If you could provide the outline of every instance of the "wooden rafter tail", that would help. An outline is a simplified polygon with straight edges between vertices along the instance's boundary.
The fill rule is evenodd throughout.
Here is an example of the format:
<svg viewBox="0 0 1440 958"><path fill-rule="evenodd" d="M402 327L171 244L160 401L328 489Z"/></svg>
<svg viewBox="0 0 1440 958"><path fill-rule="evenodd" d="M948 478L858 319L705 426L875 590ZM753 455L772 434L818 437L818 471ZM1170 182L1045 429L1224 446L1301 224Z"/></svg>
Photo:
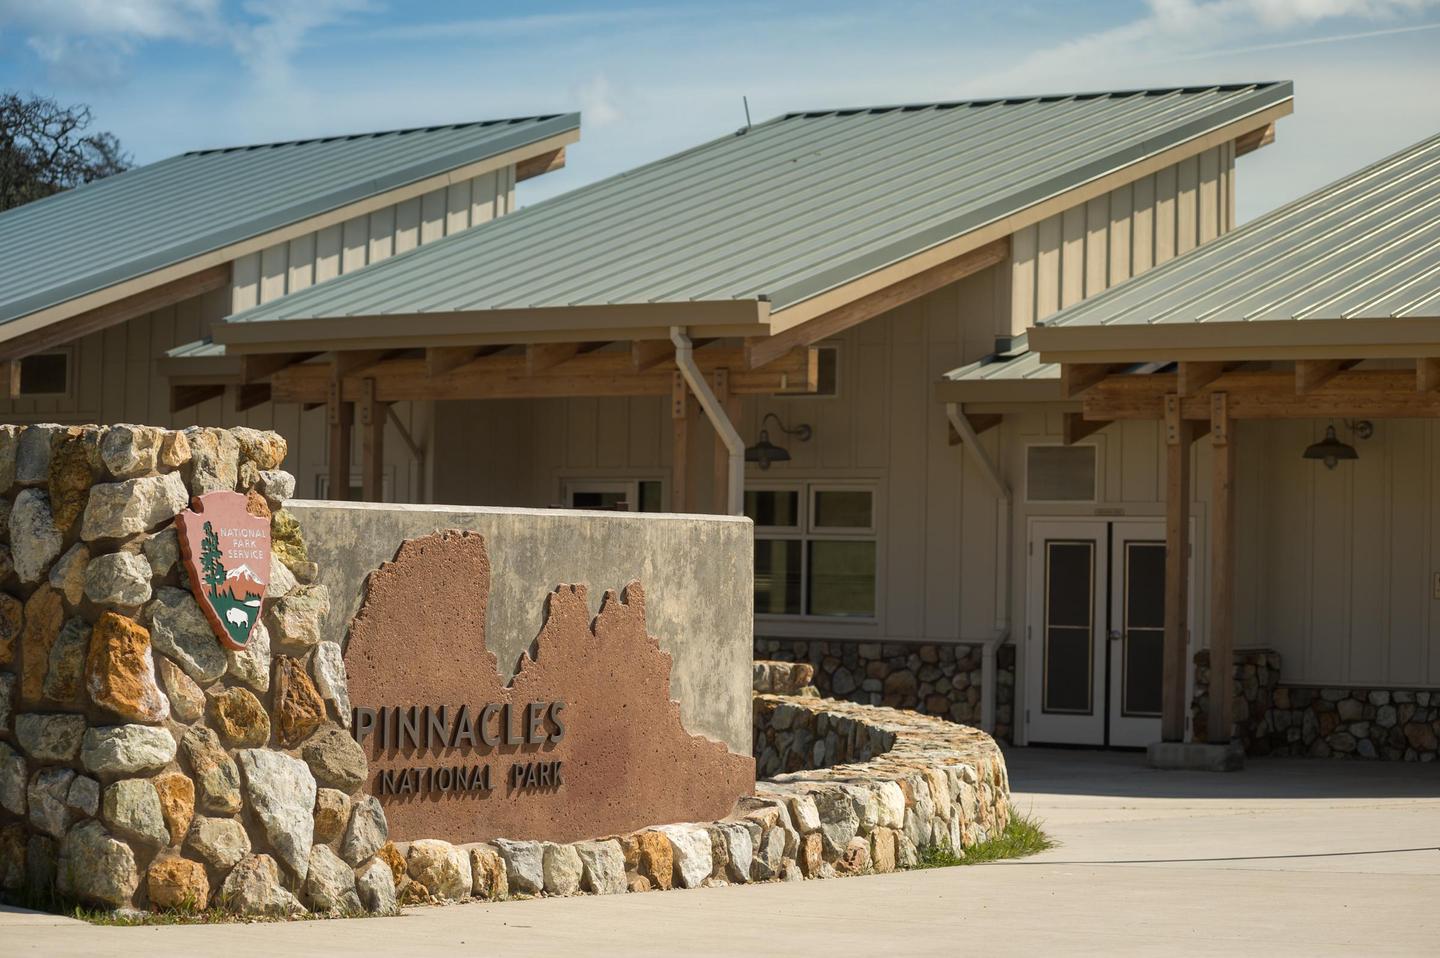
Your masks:
<svg viewBox="0 0 1440 958"><path fill-rule="evenodd" d="M661 339L654 340L640 340L632 341L630 345L631 363L633 369L638 372L648 370L660 365L673 361L674 355L674 346L669 340Z"/></svg>
<svg viewBox="0 0 1440 958"><path fill-rule="evenodd" d="M512 399L623 396L660 396L668 394L673 366L635 372L626 351L602 350L579 355L558 367L530 374L525 355L507 352L478 358L441 376L431 376L426 358L398 357L366 367L362 376L375 380L378 400L385 402L474 399ZM744 369L741 349L716 346L695 352L696 363L706 375L723 366L730 369L730 392L736 396L814 391L815 361L810 348L797 349L757 370ZM285 368L270 378L274 401L308 403L325 401L333 367L329 364L308 363ZM343 399L352 403L360 398L360 377L351 375L342 379Z"/></svg>
<svg viewBox="0 0 1440 958"><path fill-rule="evenodd" d="M1061 367L1061 391L1065 399L1073 399L1093 388L1109 377L1114 369L1113 365L1101 363L1064 363Z"/></svg>
<svg viewBox="0 0 1440 958"><path fill-rule="evenodd" d="M1234 140L1235 154L1237 158L1274 142L1276 137L1276 125L1273 121L1263 126L1239 136Z"/></svg>
<svg viewBox="0 0 1440 958"><path fill-rule="evenodd" d="M1440 358L1430 357L1423 357L1417 360L1416 373L1416 390L1421 393L1432 393L1440 391Z"/></svg>
<svg viewBox="0 0 1440 958"><path fill-rule="evenodd" d="M1295 391L1297 395L1308 395L1318 390L1340 373L1355 365L1355 360L1321 360L1303 359L1295 361Z"/></svg>
<svg viewBox="0 0 1440 958"><path fill-rule="evenodd" d="M574 342L528 344L525 348L526 368L531 376L557 367L573 359L581 353L582 344Z"/></svg>
<svg viewBox="0 0 1440 958"><path fill-rule="evenodd" d="M427 370L431 376L443 375L468 363L479 355L480 347L470 346L461 346L457 347L427 347L425 351Z"/></svg>
<svg viewBox="0 0 1440 958"><path fill-rule="evenodd" d="M334 375L342 379L354 375L380 363L390 355L390 350L346 350L333 353L332 366Z"/></svg>
<svg viewBox="0 0 1440 958"><path fill-rule="evenodd" d="M566 150L563 146L556 149L521 160L515 164L515 181L520 182L550 172L564 168L566 161Z"/></svg>
<svg viewBox="0 0 1440 958"><path fill-rule="evenodd" d="M749 350L749 360L753 367L767 363L794 347L813 344L966 277L1004 261L1009 255L1009 242L1007 238L991 242L917 274L861 296L852 301L767 338L757 340ZM773 320L784 318L782 311L771 315Z"/></svg>
<svg viewBox="0 0 1440 958"><path fill-rule="evenodd" d="M315 355L314 353L258 353L240 355L241 382L247 384L258 383L268 379L271 375L294 364L305 361Z"/></svg>
<svg viewBox="0 0 1440 958"><path fill-rule="evenodd" d="M1221 362L1185 361L1177 364L1178 382L1177 392L1182 398L1198 395L1200 391L1218 379L1225 371L1225 364Z"/></svg>

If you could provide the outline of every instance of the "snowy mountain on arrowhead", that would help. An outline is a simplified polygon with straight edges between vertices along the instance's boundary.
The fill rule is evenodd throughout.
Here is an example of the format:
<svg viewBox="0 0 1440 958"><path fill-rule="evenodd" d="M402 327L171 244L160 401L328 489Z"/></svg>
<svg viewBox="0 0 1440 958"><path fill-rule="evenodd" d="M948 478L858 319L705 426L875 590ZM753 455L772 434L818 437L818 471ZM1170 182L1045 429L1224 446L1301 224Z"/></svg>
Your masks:
<svg viewBox="0 0 1440 958"><path fill-rule="evenodd" d="M234 569L227 570L225 574L225 582L222 588L230 593L232 597L239 598L256 595L260 595L264 593L266 583L247 565L242 564Z"/></svg>

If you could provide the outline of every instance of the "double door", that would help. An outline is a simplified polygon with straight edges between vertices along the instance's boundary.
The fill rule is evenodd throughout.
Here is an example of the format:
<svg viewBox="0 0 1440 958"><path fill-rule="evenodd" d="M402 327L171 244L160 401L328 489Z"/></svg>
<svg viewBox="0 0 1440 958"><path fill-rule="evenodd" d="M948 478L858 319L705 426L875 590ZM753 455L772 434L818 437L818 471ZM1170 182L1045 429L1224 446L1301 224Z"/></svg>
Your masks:
<svg viewBox="0 0 1440 958"><path fill-rule="evenodd" d="M1026 660L1026 703L1028 742L1141 748L1160 739L1165 607L1165 539L1163 522L1152 519L1034 520L1030 526Z"/></svg>

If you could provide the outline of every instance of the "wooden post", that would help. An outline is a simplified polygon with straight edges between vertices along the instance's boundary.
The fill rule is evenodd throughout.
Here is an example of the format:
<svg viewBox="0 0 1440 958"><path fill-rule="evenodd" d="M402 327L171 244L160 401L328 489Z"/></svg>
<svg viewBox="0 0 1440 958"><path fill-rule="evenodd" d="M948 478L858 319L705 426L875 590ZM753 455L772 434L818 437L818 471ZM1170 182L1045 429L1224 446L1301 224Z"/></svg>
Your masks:
<svg viewBox="0 0 1440 958"><path fill-rule="evenodd" d="M715 433L713 470L714 480L713 498L714 502L713 513L720 515L727 514L729 507L728 491L729 479L729 450L717 429ZM729 368L718 368L712 375L712 389L726 416L734 425L740 417L740 397L732 395L729 388Z"/></svg>
<svg viewBox="0 0 1440 958"><path fill-rule="evenodd" d="M1187 660L1188 656L1188 592L1190 561L1189 525L1191 424L1181 417L1180 397L1169 393L1164 399L1167 452L1166 497L1166 538L1165 629L1162 672L1162 741L1183 742L1185 733Z"/></svg>
<svg viewBox="0 0 1440 958"><path fill-rule="evenodd" d="M362 497L365 501L376 502L383 501L384 436L387 417L385 404L377 401L375 379L367 378L362 380L362 392L358 407L358 417L361 429L362 469Z"/></svg>
<svg viewBox="0 0 1440 958"><path fill-rule="evenodd" d="M687 506L688 464L688 412L689 400L687 387L682 374L677 370L672 375L671 397L672 401L672 487L670 499L670 509L674 512L685 512Z"/></svg>
<svg viewBox="0 0 1440 958"><path fill-rule="evenodd" d="M1209 703L1207 723L1209 742L1228 745L1232 735L1234 592L1236 443L1226 393L1214 393L1211 404L1212 479L1210 546L1211 561L1210 660Z"/></svg>
<svg viewBox="0 0 1440 958"><path fill-rule="evenodd" d="M349 497L351 430L353 415L353 404L342 400L341 383L339 377L331 377L327 398L327 420L329 447L328 480L328 497L333 500L346 501Z"/></svg>

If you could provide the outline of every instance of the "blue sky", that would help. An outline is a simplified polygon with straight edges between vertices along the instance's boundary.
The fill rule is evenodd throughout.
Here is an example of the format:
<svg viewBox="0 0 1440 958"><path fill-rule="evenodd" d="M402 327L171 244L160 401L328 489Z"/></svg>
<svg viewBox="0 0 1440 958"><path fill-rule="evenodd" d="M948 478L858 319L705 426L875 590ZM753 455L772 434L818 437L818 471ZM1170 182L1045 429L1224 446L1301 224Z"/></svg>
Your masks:
<svg viewBox="0 0 1440 958"><path fill-rule="evenodd" d="M571 149L569 169L522 185L522 202L541 198L733 130L744 122L740 96L747 95L756 121L790 109L1263 79L1294 79L1297 113L1281 123L1277 144L1241 161L1239 212L1245 219L1440 129L1440 0L1132 0L1128 2L931 2L915 0L750 3L624 2L436 3L390 0L0 0L0 85L91 104L100 127L114 131L142 163L199 147L577 109L583 112L582 142Z"/></svg>

